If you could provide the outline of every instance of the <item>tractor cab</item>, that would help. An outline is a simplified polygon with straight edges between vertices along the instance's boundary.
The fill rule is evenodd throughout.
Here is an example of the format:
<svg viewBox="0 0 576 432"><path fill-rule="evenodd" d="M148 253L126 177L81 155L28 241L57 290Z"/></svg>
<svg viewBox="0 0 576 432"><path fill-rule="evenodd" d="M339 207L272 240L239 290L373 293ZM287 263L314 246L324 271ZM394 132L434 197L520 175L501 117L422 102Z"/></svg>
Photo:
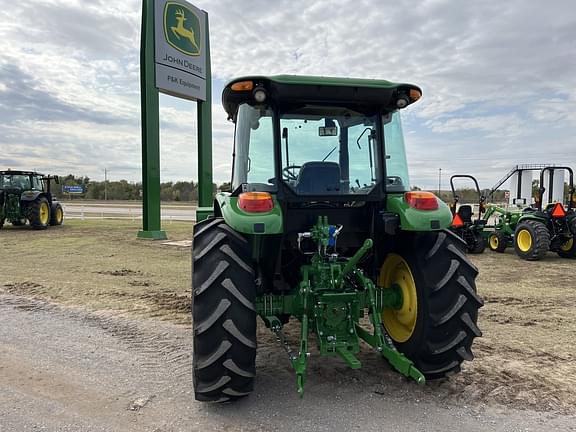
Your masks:
<svg viewBox="0 0 576 432"><path fill-rule="evenodd" d="M415 86L394 84L382 81L367 87L368 80L357 80L358 88L345 91L337 86L352 84L351 80L280 76L268 78L256 77L238 79L225 88L223 98L230 119L236 123L234 162L232 185L234 190L271 192L288 201L317 201L327 197L332 201L365 200L382 200L386 191L405 192L409 190L409 180L399 110L420 98L420 90ZM370 99L359 104L360 97Z"/></svg>
<svg viewBox="0 0 576 432"><path fill-rule="evenodd" d="M287 241L296 249L298 233L306 231L319 216L327 216L334 224L346 226L339 240L341 247L350 247L350 253L362 246L374 224L386 226L391 233L400 222L399 213L374 216L384 212L388 199L401 208L417 201L428 208L426 212L414 212L405 222L438 229L449 224L449 210L429 192L411 192L401 121L399 111L420 98L421 90L412 84L398 84L380 80L288 76L246 77L232 81L223 90L223 105L229 117L235 124L235 141L233 158L232 193L230 197L216 197L215 213L230 211L219 204L219 200L239 199L240 213L248 222L242 226L251 233L269 233L281 225ZM260 213L254 217L246 209L260 199L262 207L278 214L275 224L270 215ZM414 199L407 200L406 193Z"/></svg>

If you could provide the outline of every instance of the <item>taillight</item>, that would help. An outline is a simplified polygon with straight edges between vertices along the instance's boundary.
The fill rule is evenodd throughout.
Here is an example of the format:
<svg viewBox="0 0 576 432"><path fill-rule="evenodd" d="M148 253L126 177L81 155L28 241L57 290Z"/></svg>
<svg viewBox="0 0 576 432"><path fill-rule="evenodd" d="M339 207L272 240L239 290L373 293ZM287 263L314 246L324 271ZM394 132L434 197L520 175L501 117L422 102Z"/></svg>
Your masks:
<svg viewBox="0 0 576 432"><path fill-rule="evenodd" d="M556 203L551 213L552 217L557 218L562 218L566 216L566 212L562 204L560 203Z"/></svg>
<svg viewBox="0 0 576 432"><path fill-rule="evenodd" d="M420 210L436 210L439 206L437 197L433 193L429 192L417 191L411 192L405 192L404 198L407 204L411 207Z"/></svg>
<svg viewBox="0 0 576 432"><path fill-rule="evenodd" d="M247 192L239 194L239 207L246 212L255 213L268 212L273 209L274 205L272 197L270 193L266 192Z"/></svg>

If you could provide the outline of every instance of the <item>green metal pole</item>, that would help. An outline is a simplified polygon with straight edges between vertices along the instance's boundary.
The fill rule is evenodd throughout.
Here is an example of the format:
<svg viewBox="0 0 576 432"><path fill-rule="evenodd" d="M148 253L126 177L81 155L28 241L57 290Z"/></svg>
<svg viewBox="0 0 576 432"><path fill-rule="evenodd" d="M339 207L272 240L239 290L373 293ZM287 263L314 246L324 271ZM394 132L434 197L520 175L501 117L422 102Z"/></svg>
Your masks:
<svg viewBox="0 0 576 432"><path fill-rule="evenodd" d="M197 108L198 138L198 200L197 221L201 220L207 216L207 214L212 213L213 199L213 181L212 158L212 95L210 49L208 13L206 16L205 29L206 39L206 101L198 101Z"/></svg>
<svg viewBox="0 0 576 432"><path fill-rule="evenodd" d="M154 14L154 0L143 0L142 7L142 17L140 63L141 105L142 139L143 224L142 229L138 233L138 238L151 239L167 239L166 233L161 230L160 195L160 167L159 144L159 100L158 91L155 85Z"/></svg>

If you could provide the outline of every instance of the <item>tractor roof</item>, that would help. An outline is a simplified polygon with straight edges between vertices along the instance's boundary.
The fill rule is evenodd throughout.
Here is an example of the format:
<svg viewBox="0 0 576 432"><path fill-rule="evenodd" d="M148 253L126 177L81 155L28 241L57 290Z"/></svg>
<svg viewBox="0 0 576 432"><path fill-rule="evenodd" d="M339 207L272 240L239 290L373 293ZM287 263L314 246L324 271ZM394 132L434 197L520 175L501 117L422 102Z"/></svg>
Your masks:
<svg viewBox="0 0 576 432"><path fill-rule="evenodd" d="M29 175L40 176L44 177L46 175L37 172L31 171L11 170L0 170L0 175Z"/></svg>
<svg viewBox="0 0 576 432"><path fill-rule="evenodd" d="M262 87L266 92L268 98L276 104L328 103L378 106L393 110L398 109L397 102L399 98L403 96L407 98L407 105L416 101L421 95L421 89L413 84L395 83L384 80L329 77L285 75L278 75L274 76L250 76L234 79L225 86L222 96L222 103L230 119L234 116L240 103L254 101L253 90ZM239 83L249 83L253 86L247 85L243 89L237 90L232 87L241 87Z"/></svg>

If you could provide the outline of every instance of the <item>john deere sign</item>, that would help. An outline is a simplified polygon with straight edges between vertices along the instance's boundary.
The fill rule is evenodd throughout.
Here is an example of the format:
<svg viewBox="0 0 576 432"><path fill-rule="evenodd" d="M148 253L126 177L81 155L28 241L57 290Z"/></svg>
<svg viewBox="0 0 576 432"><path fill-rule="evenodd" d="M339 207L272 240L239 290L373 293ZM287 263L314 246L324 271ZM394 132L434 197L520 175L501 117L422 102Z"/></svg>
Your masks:
<svg viewBox="0 0 576 432"><path fill-rule="evenodd" d="M142 228L138 233L138 238L157 239L166 239L166 234L161 228L160 195L160 175L159 92L196 101L198 157L198 214L202 215L210 211L213 200L212 187L211 76L208 14L183 0L142 0L142 20L140 58L141 120L142 128L142 195L143 207Z"/></svg>
<svg viewBox="0 0 576 432"><path fill-rule="evenodd" d="M155 0L155 41L156 85L159 90L176 96L197 100L206 100L206 13L192 5L182 0Z"/></svg>

